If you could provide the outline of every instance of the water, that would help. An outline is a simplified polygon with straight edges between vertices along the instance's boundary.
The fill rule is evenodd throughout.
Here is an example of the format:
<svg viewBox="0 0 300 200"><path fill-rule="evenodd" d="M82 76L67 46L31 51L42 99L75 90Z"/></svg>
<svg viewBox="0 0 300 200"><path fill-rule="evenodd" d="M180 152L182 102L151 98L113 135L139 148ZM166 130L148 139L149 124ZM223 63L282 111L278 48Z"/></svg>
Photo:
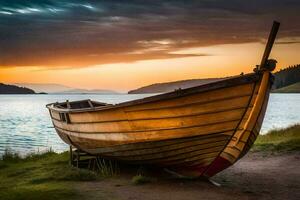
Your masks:
<svg viewBox="0 0 300 200"><path fill-rule="evenodd" d="M86 99L91 99L113 104L141 98L149 95L122 95L124 94L116 95L78 95L73 94L69 95L0 95L0 156L6 148L22 154L25 154L33 152L44 151L50 148L58 152L64 151L68 148L66 144L62 142L62 141L56 133L51 121L48 109L44 105L55 102L62 102L69 98L70 101Z"/></svg>
<svg viewBox="0 0 300 200"><path fill-rule="evenodd" d="M278 94L271 94L270 96L268 105L265 117L262 126L260 133L260 134L264 134L273 129L277 129L284 128L291 125L296 124L300 124L300 94L282 94L276 93Z"/></svg>
<svg viewBox="0 0 300 200"><path fill-rule="evenodd" d="M145 97L151 95L125 95L120 95L0 95L0 155L7 148L22 154L26 154L32 152L44 151L50 148L58 152L64 151L68 149L67 145L58 137L52 125L48 111L45 106L48 103L59 101L71 100L91 99L109 103L117 103ZM278 128L283 128L296 123L300 123L300 94L271 94L266 116L262 128L261 133L264 134L271 129Z"/></svg>

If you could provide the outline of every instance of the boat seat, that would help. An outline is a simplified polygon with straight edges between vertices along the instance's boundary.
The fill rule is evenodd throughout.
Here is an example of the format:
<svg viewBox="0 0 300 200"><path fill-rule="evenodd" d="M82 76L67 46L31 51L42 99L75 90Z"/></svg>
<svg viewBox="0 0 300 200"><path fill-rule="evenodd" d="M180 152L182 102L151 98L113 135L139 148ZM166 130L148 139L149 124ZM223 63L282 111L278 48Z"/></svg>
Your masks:
<svg viewBox="0 0 300 200"><path fill-rule="evenodd" d="M94 101L92 101L89 99L86 100L78 101L68 101L61 103L56 104L55 106L59 108L76 109L89 108L93 108L105 106L112 105L110 104Z"/></svg>

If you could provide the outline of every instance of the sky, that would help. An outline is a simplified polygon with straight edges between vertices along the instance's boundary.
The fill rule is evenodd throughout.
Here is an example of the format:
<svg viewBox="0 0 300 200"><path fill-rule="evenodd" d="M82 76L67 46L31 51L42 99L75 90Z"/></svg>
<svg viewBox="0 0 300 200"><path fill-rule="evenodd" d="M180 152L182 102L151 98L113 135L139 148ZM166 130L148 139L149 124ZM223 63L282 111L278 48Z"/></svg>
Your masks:
<svg viewBox="0 0 300 200"><path fill-rule="evenodd" d="M173 0L165 1L159 0L143 1L139 0L131 1L113 0L109 1L61 0L0 0L0 82L9 83L55 83L77 88L92 89L109 89L119 91L126 91L150 84L161 82L200 78L221 77L251 72L255 65L260 63L266 40L274 19L282 23L271 56L278 61L278 69L300 63L300 0L253 0L249 1L233 0Z"/></svg>

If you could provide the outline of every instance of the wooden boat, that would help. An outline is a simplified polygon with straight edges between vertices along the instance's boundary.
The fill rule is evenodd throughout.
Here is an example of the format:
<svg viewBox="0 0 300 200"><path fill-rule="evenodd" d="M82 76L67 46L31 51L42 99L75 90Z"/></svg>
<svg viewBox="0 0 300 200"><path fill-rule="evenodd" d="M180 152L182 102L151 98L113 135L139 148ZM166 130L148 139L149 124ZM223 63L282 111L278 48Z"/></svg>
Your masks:
<svg viewBox="0 0 300 200"><path fill-rule="evenodd" d="M164 167L184 175L210 177L228 167L245 155L254 142L260 130L266 109L273 78L270 72L275 68L276 61L268 59L273 44L279 27L279 22L274 22L261 64L253 73L230 78L217 82L158 95L113 105L88 100L47 104L55 129L64 142L90 154L137 164L150 164Z"/></svg>

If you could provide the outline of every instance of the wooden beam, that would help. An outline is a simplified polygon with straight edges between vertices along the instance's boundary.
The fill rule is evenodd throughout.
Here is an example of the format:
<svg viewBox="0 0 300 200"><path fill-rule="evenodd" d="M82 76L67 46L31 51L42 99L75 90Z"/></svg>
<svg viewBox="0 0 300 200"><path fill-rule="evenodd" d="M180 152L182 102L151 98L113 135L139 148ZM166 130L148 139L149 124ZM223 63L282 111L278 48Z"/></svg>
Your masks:
<svg viewBox="0 0 300 200"><path fill-rule="evenodd" d="M260 68L261 69L263 69L266 64L268 59L274 43L277 33L279 29L280 23L276 21L274 21L273 24L272 28L269 35L268 39L263 56L261 61Z"/></svg>

